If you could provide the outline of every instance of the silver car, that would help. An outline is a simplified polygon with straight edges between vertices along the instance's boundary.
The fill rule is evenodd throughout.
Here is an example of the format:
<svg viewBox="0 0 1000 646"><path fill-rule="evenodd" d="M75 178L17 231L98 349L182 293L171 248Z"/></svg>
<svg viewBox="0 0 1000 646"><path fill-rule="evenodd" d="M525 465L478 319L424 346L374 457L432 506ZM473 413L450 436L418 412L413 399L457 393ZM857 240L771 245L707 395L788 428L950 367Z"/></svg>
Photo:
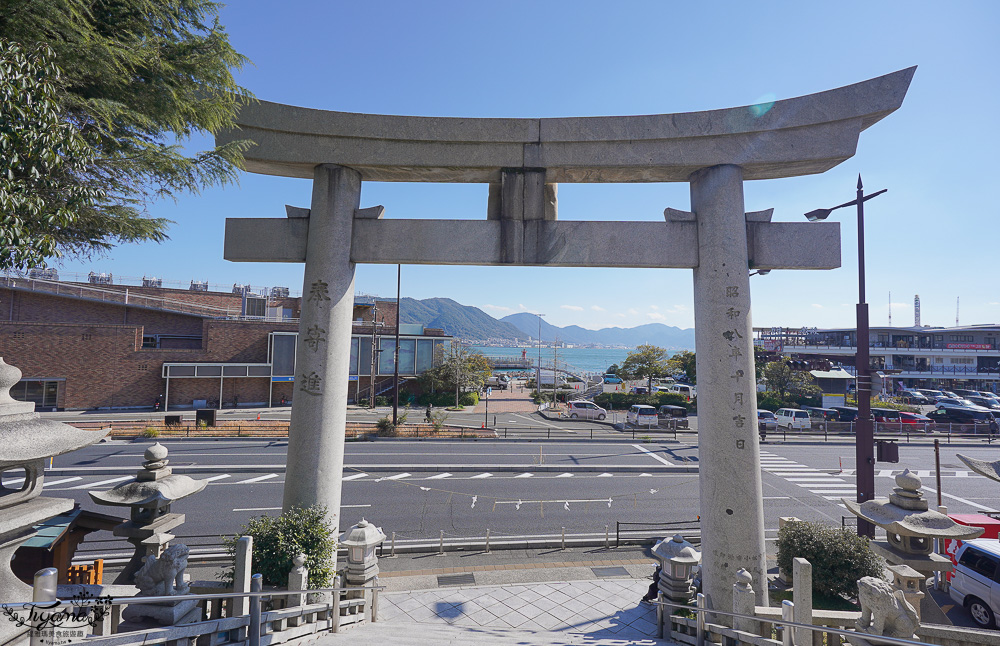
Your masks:
<svg viewBox="0 0 1000 646"><path fill-rule="evenodd" d="M607 416L607 411L592 402L584 400L567 402L567 415L572 419L591 419L604 420Z"/></svg>

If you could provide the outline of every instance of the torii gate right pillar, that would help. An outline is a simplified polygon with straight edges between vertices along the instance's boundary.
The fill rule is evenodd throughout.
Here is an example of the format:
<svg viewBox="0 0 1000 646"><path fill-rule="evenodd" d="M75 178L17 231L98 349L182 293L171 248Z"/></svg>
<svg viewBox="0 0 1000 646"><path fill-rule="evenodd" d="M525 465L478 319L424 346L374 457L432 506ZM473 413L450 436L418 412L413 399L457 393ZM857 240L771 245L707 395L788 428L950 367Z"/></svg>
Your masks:
<svg viewBox="0 0 1000 646"><path fill-rule="evenodd" d="M726 611L732 610L732 587L736 570L744 568L753 575L753 587L767 604L767 589L761 476L757 438L756 389L751 321L746 222L743 193L743 171L738 165L719 165L697 171L690 178L691 206L697 219L699 262L694 271L695 328L697 356L701 538L703 556L702 583L710 607Z"/></svg>

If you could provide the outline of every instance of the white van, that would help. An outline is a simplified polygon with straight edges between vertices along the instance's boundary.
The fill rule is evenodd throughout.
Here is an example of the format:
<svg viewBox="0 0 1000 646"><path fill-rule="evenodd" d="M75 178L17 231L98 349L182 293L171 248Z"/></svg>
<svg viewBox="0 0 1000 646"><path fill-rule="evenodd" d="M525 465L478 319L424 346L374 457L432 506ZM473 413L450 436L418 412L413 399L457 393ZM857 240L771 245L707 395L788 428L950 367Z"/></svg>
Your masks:
<svg viewBox="0 0 1000 646"><path fill-rule="evenodd" d="M653 406L647 405L633 405L628 409L626 423L637 426L658 426L658 421L657 410Z"/></svg>
<svg viewBox="0 0 1000 646"><path fill-rule="evenodd" d="M604 420L607 416L607 411L592 402L584 400L568 401L567 408L567 414L569 418L574 419L578 418Z"/></svg>
<svg viewBox="0 0 1000 646"><path fill-rule="evenodd" d="M685 396L688 401L689 401L697 396L695 387L687 384L676 384L670 385L669 392L681 394Z"/></svg>
<svg viewBox="0 0 1000 646"><path fill-rule="evenodd" d="M508 382L505 376L499 375L491 375L486 381L485 386L500 390L504 390L508 388Z"/></svg>
<svg viewBox="0 0 1000 646"><path fill-rule="evenodd" d="M962 543L955 555L957 563L953 572L949 593L953 600L968 609L974 621L982 628L990 628L995 625L997 613L1000 612L1000 571L1000 543L995 539L976 539Z"/></svg>
<svg viewBox="0 0 1000 646"><path fill-rule="evenodd" d="M811 421L808 412L804 410L787 408L782 408L774 413L776 419L778 428L787 428L793 430L811 430Z"/></svg>

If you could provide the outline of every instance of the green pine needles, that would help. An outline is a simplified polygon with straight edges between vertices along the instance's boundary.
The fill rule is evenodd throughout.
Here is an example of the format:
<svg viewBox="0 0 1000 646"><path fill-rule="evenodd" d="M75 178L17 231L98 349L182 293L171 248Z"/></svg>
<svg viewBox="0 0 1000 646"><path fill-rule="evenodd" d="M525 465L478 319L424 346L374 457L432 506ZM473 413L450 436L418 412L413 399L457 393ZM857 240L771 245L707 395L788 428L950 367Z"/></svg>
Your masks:
<svg viewBox="0 0 1000 646"><path fill-rule="evenodd" d="M149 217L146 210L153 201L236 181L248 143L238 142L195 153L184 148L191 137L209 135L232 125L240 103L253 97L232 76L249 62L233 48L218 19L219 3L208 0L0 0L0 147L6 179L0 186L0 269L19 269L43 264L45 258L61 254L89 256L125 242L166 240L167 220Z"/></svg>
<svg viewBox="0 0 1000 646"><path fill-rule="evenodd" d="M793 559L797 557L806 558L812 565L813 593L830 597L839 596L857 597L857 581L866 575L884 579L885 561L871 549L868 540L849 530L832 527L817 523L798 521L788 523L779 529L777 543L777 560L779 567L789 573L793 570Z"/></svg>

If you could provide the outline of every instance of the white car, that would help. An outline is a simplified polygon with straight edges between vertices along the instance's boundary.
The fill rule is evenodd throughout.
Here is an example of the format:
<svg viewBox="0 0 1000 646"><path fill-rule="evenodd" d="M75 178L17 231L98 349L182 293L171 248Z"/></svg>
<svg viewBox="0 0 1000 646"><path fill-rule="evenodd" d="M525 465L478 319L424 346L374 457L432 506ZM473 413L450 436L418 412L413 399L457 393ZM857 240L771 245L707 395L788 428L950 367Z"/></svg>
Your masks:
<svg viewBox="0 0 1000 646"><path fill-rule="evenodd" d="M637 426L658 426L658 420L657 411L653 406L647 405L633 405L628 409L626 423Z"/></svg>
<svg viewBox="0 0 1000 646"><path fill-rule="evenodd" d="M778 428L787 428L791 430L811 430L811 421L807 411L799 409L781 408L774 413Z"/></svg>
<svg viewBox="0 0 1000 646"><path fill-rule="evenodd" d="M569 401L567 405L568 410L567 413L569 418L574 419L578 418L604 420L607 416L607 411L592 402L583 400Z"/></svg>
<svg viewBox="0 0 1000 646"><path fill-rule="evenodd" d="M695 387L687 384L677 384L675 383L669 387L669 392L680 394L685 396L688 401L689 401L697 396L696 389Z"/></svg>
<svg viewBox="0 0 1000 646"><path fill-rule="evenodd" d="M949 592L952 599L968 609L974 621L982 628L994 627L997 614L1000 610L1000 571L1000 543L995 539L976 539L963 543L956 553L957 564L954 569Z"/></svg>

